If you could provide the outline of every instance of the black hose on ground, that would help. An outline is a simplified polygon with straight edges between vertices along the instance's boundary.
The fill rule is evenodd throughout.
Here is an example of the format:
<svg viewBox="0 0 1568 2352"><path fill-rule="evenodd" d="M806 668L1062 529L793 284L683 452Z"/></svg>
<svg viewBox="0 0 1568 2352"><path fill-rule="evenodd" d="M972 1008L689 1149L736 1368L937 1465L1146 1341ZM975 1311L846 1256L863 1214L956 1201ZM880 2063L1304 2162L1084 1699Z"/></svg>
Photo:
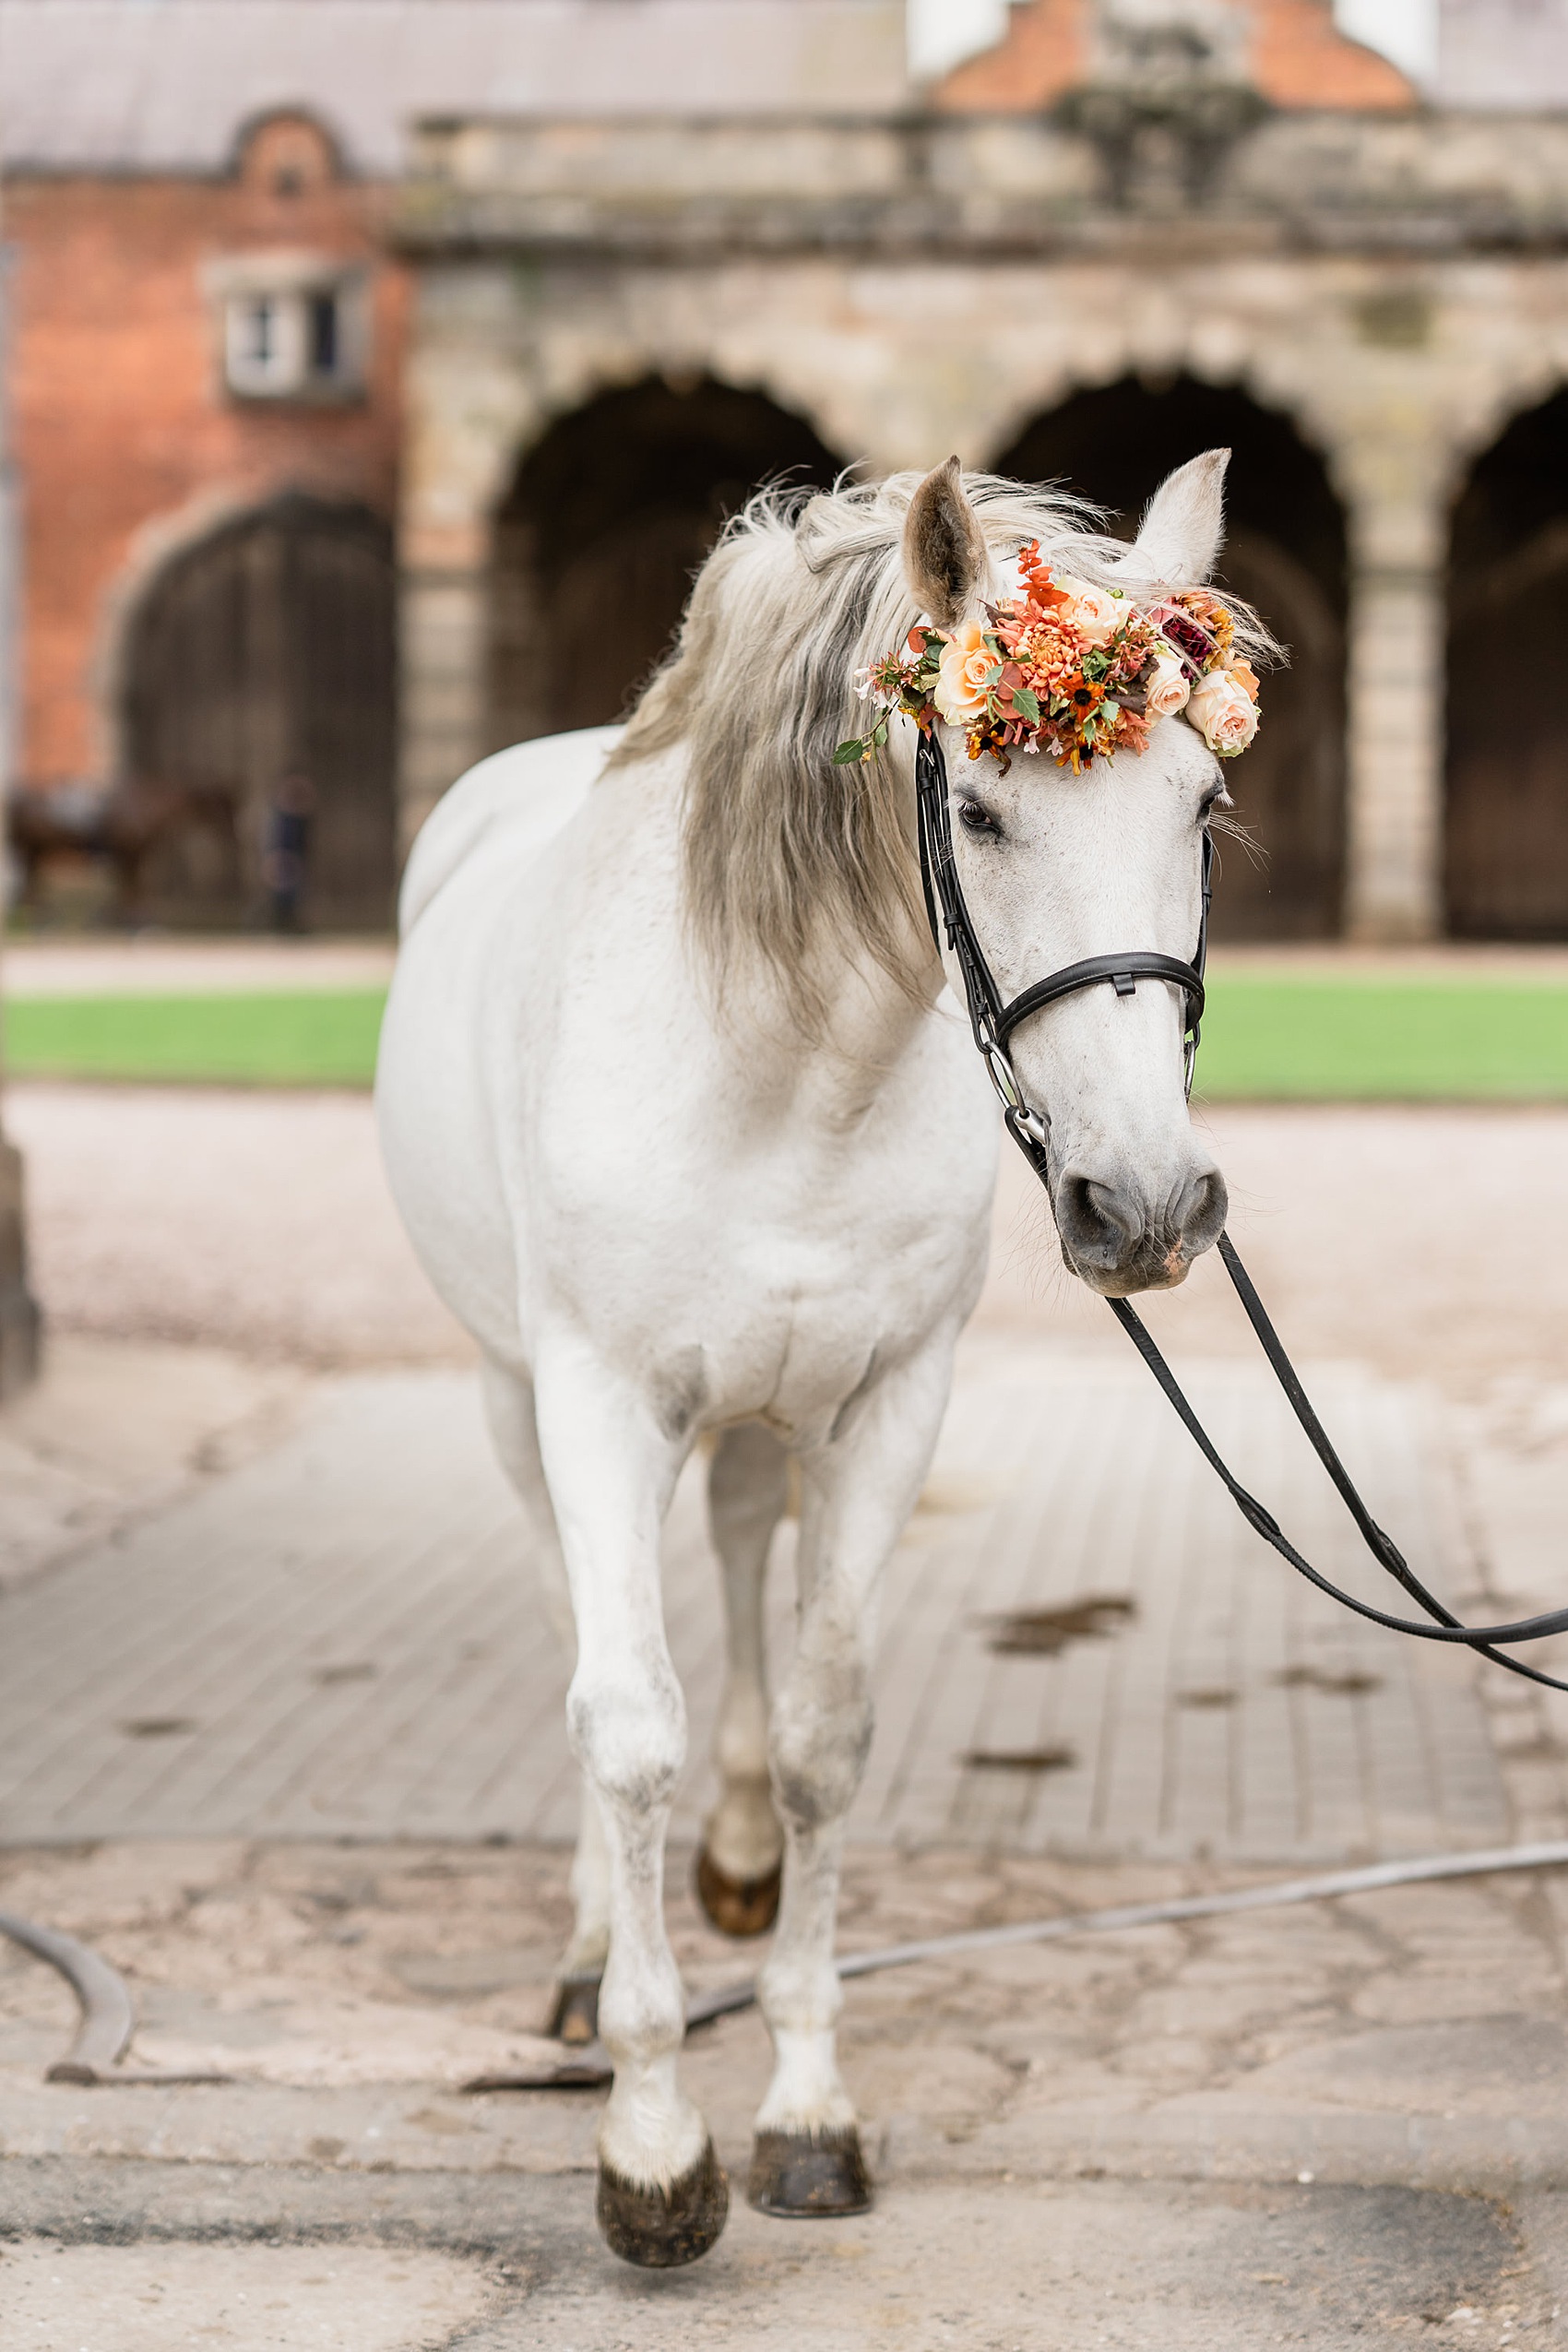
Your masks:
<svg viewBox="0 0 1568 2352"><path fill-rule="evenodd" d="M124 2070L118 2063L130 2043L135 2028L135 2013L128 1988L117 1970L77 1939L0 1911L0 1933L57 1970L72 1987L81 2010L77 2029L66 2055L46 2069L45 2080L89 2086L106 2083L153 2085L224 2082L232 2079L225 2074L166 2073L156 2070Z"/></svg>

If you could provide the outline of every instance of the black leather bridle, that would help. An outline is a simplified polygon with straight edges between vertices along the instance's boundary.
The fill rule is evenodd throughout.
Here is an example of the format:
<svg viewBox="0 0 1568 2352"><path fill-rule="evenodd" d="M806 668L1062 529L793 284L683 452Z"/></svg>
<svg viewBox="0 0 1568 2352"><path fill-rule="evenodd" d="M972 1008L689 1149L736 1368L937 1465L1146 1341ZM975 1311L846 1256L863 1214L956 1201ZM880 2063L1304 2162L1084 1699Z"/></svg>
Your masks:
<svg viewBox="0 0 1568 2352"><path fill-rule="evenodd" d="M939 954L945 945L959 968L974 1041L1003 1109L1004 1123L1050 1197L1048 1120L1025 1097L1007 1049L1020 1023L1051 1004L1088 987L1110 984L1121 998L1134 994L1139 978L1164 982L1183 992L1184 1083L1190 1095L1205 1001L1204 977L1215 845L1206 828L1203 839L1201 915L1196 950L1191 964L1149 950L1093 956L1063 968L1008 1000L1003 998L969 915L955 861L948 780L942 746L933 729L919 735L916 760L917 831L926 910ZM1273 1516L1236 1479L1216 1448L1150 1333L1127 1299L1106 1301L1196 1443L1253 1529L1311 1584L1367 1621L1410 1636L1471 1647L1507 1669L1550 1688L1568 1691L1568 1682L1508 1656L1500 1645L1540 1639L1568 1630L1568 1608L1492 1627L1467 1627L1420 1581L1366 1507L1313 1408L1228 1233L1220 1233L1218 1254L1292 1410L1345 1503L1373 1558L1433 1621L1422 1622L1386 1613L1346 1592L1314 1568L1287 1538Z"/></svg>
<svg viewBox="0 0 1568 2352"><path fill-rule="evenodd" d="M1203 845L1201 914L1196 949L1191 964L1154 951L1137 950L1092 957L1063 967L1004 1002L969 917L955 862L948 779L941 744L933 729L919 735L916 758L917 818L922 882L928 919L940 953L944 940L962 973L974 1042L983 1057L1010 1132L1044 1183L1047 1180L1048 1138L1044 1120L1027 1103L1006 1047L1020 1023L1051 1004L1090 986L1110 984L1119 996L1133 996L1139 977L1168 982L1184 992L1185 1086L1190 1093L1205 1003L1204 984L1214 843L1206 828Z"/></svg>

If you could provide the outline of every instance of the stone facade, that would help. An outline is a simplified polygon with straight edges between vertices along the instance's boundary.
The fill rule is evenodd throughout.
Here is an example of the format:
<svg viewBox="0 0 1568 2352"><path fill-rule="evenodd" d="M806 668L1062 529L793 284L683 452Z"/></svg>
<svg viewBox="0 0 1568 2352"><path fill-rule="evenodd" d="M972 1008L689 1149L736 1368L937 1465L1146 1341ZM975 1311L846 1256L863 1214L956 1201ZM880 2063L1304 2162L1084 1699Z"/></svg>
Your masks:
<svg viewBox="0 0 1568 2352"><path fill-rule="evenodd" d="M411 828L466 761L487 747L495 519L523 452L602 388L652 377L751 387L811 425L827 447L872 471L931 464L951 448L984 465L1068 395L1124 378L1223 384L1287 416L1320 459L1344 514L1349 568L1345 925L1357 937L1419 939L1443 927L1443 659L1450 510L1470 466L1509 421L1568 378L1568 123L1545 117L1433 116L1401 106L1298 112L1148 105L1126 83L1040 115L943 113L903 121L530 124L477 119L424 133L397 231L418 276L402 512L405 827Z"/></svg>

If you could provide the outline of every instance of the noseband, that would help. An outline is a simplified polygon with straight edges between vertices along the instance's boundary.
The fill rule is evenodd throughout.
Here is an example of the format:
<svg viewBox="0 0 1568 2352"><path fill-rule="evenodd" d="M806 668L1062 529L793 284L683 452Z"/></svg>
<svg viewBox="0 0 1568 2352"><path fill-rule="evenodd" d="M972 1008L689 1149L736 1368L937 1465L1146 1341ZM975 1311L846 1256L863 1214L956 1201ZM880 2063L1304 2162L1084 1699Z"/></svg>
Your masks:
<svg viewBox="0 0 1568 2352"><path fill-rule="evenodd" d="M916 763L917 825L924 902L939 955L944 943L959 966L975 1046L982 1055L1010 1134L1049 1194L1049 1118L1027 1102L1007 1049L1013 1031L1036 1011L1087 987L1110 983L1120 997L1132 996L1140 977L1167 982L1184 993L1184 1085L1190 1097L1205 1000L1204 978L1214 854L1212 835L1204 833L1200 934L1192 963L1142 949L1097 956L1065 966L1004 1002L968 911L954 856L948 781L943 751L933 728L918 738ZM1568 1632L1568 1608L1496 1627L1467 1627L1417 1577L1390 1537L1373 1520L1313 1408L1228 1233L1220 1233L1218 1252L1289 1404L1345 1503L1371 1554L1432 1621L1425 1623L1384 1612L1344 1591L1311 1565L1267 1511L1237 1479L1214 1445L1152 1336L1126 1298L1106 1301L1193 1438L1254 1531L1316 1588L1372 1623L1416 1637L1470 1647L1498 1665L1550 1689L1568 1690L1567 1683L1496 1647Z"/></svg>
<svg viewBox="0 0 1568 2352"><path fill-rule="evenodd" d="M1166 982L1183 992L1184 1087L1190 1096L1205 1002L1204 980L1215 845L1206 829L1203 837L1201 912L1196 950L1190 964L1156 951L1137 950L1089 957L1062 968L1004 1001L968 910L954 854L948 779L943 748L933 729L919 734L916 756L917 819L922 884L928 918L940 954L944 942L960 967L975 1045L982 1054L1008 1128L1043 1183L1047 1181L1048 1127L1044 1116L1027 1102L1007 1048L1013 1031L1048 1004L1094 985L1110 984L1120 997L1132 997L1140 978Z"/></svg>

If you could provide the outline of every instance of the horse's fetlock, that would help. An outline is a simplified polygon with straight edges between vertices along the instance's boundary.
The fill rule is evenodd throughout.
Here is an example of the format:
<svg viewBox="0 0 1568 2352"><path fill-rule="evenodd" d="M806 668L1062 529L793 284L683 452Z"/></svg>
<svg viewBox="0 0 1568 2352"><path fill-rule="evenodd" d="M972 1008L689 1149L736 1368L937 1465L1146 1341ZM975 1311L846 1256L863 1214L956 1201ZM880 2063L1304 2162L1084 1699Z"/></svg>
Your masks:
<svg viewBox="0 0 1568 2352"><path fill-rule="evenodd" d="M652 2099L656 2107L675 2096L674 2060L683 2038L685 2013L683 1984L671 1954L643 1954L636 1965L628 1964L612 1943L600 1990L600 2034L626 2079L625 2097L633 2097L633 2085L641 2085L636 2097Z"/></svg>
<svg viewBox="0 0 1568 2352"><path fill-rule="evenodd" d="M700 2156L708 2136L700 2112L678 2088L673 2056L662 2051L641 2062L620 2061L599 2133L599 2154L624 2177L645 2186L662 2186L688 2172ZM601 2027L605 2019L601 1997Z"/></svg>
<svg viewBox="0 0 1568 2352"><path fill-rule="evenodd" d="M816 2041L826 2037L830 2052L832 2033L844 2003L843 1984L830 1957L775 1952L758 1976L758 2002L777 2046L781 2038L804 2037Z"/></svg>

